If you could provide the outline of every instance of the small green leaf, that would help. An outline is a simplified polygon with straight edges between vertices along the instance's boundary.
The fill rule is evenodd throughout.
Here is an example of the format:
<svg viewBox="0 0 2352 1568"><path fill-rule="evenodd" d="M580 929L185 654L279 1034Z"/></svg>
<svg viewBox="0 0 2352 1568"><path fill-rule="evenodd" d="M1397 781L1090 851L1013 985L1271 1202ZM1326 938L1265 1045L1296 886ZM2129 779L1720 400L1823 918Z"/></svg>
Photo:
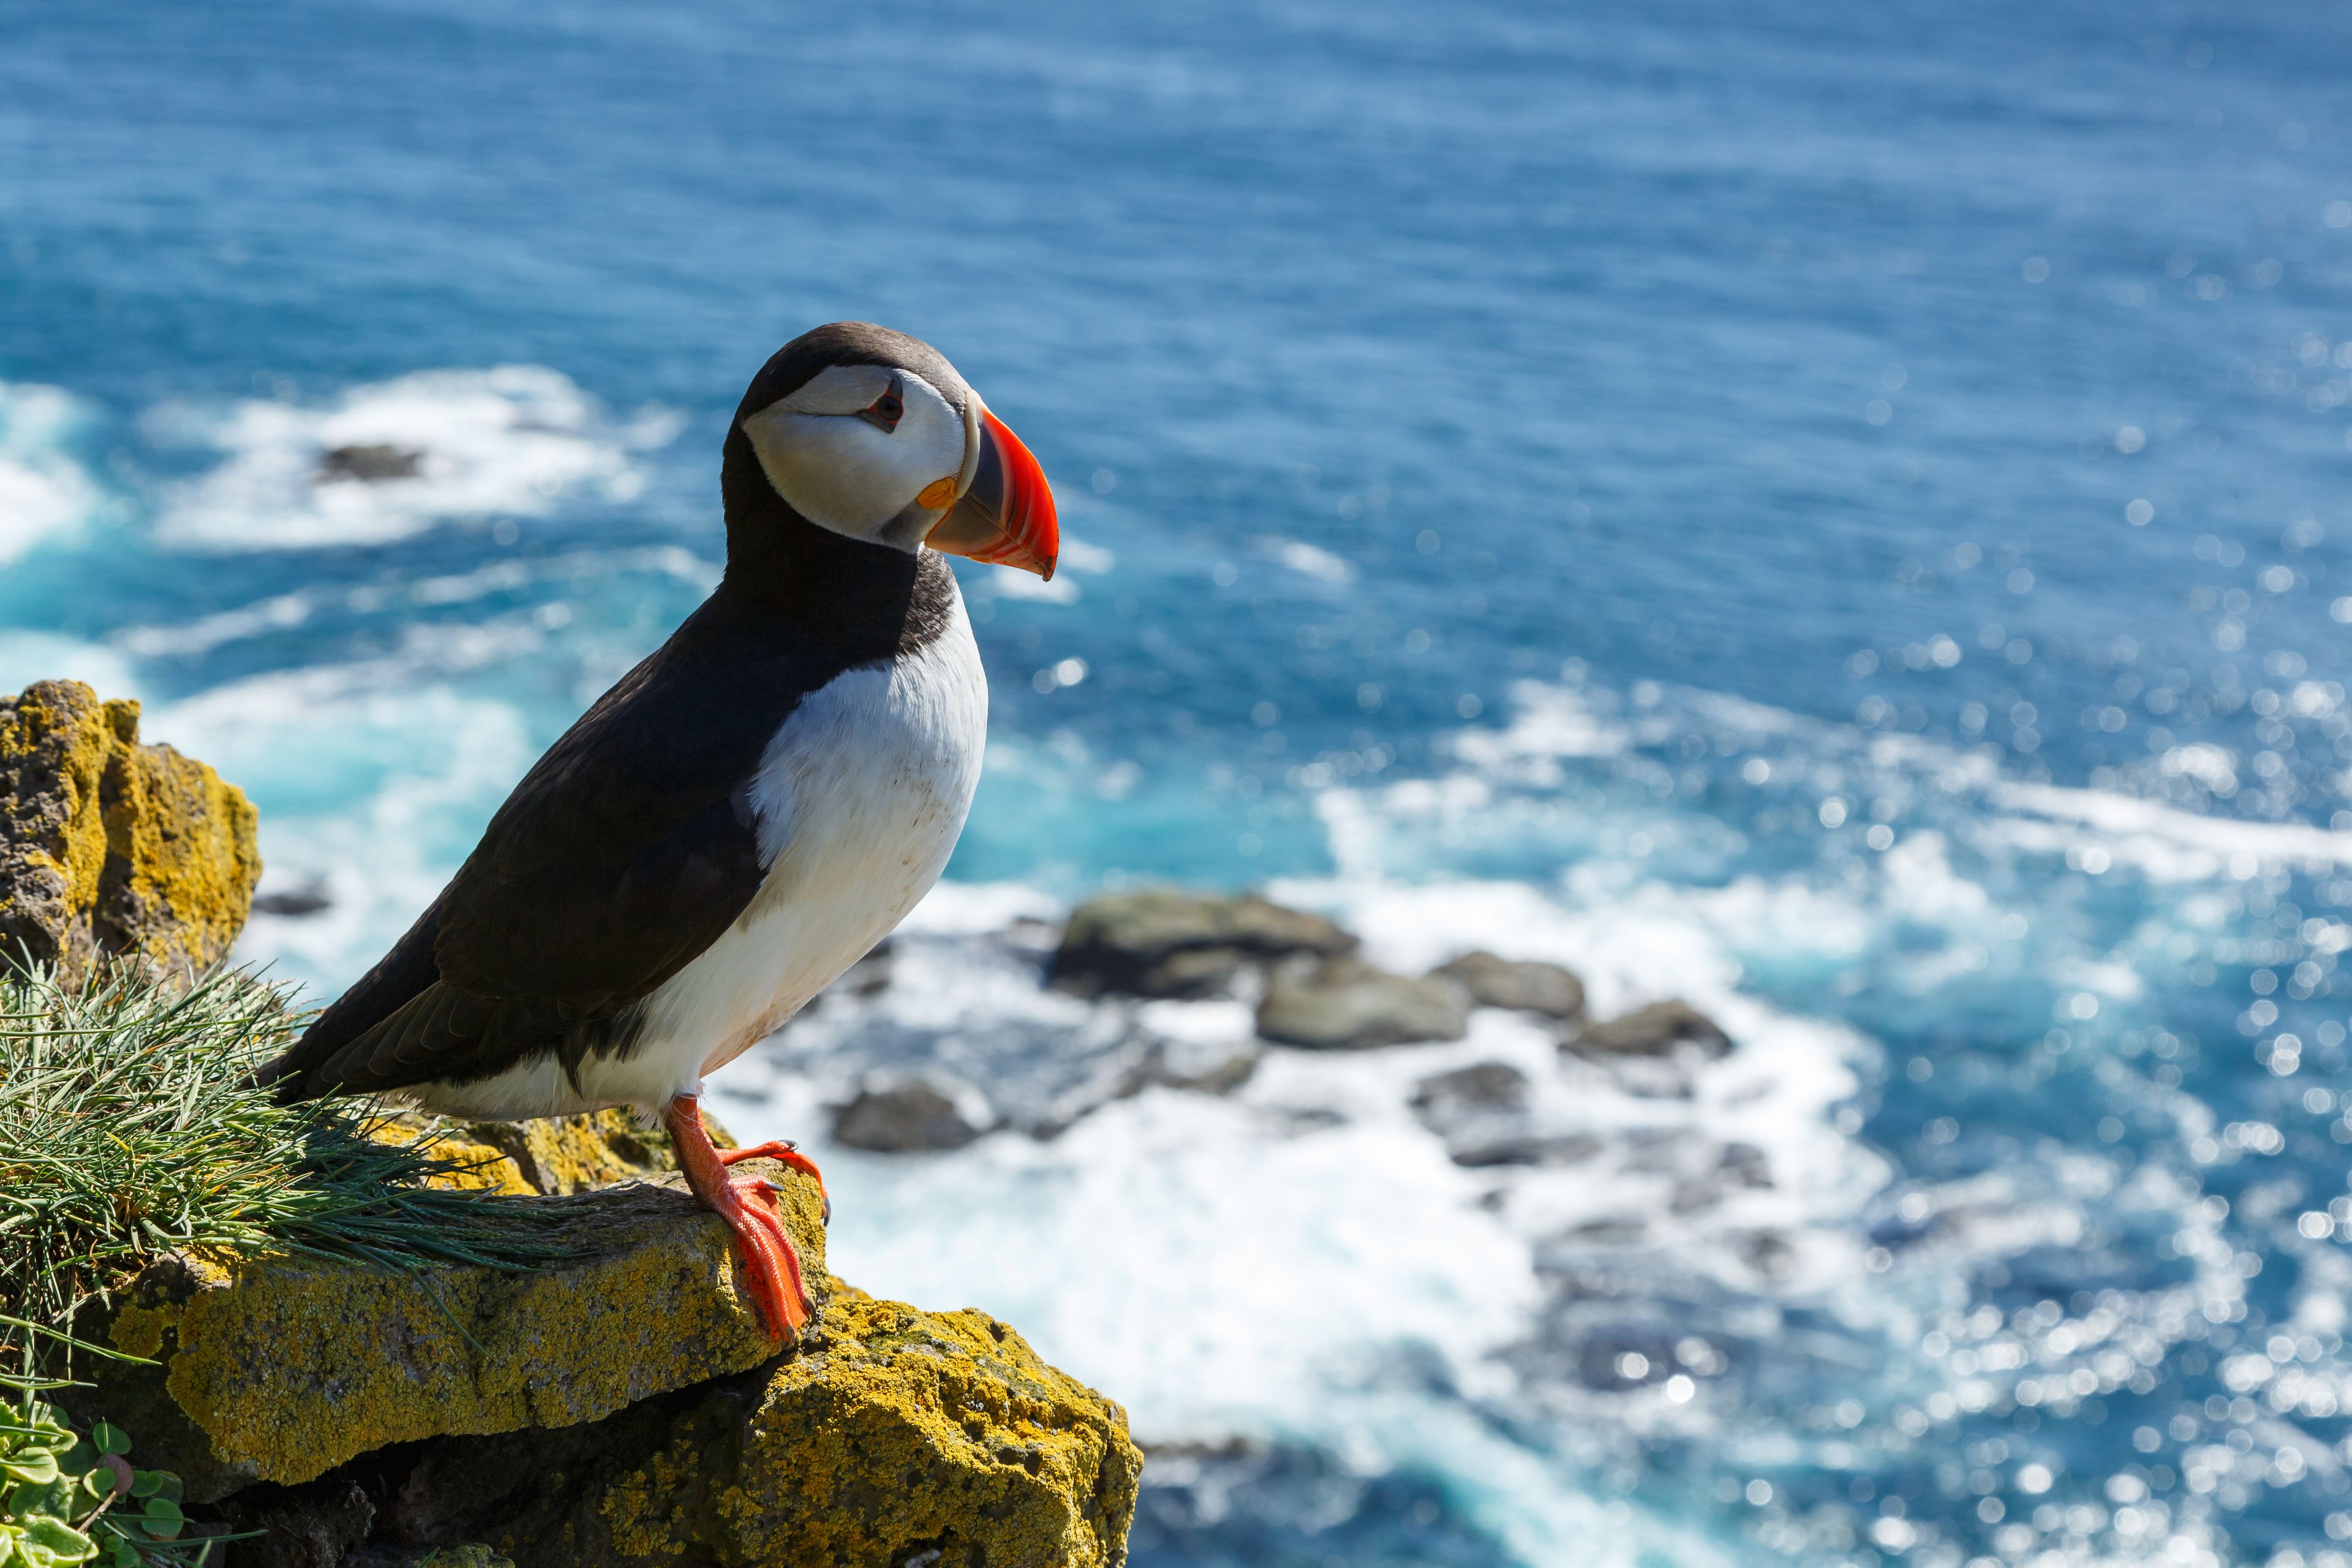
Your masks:
<svg viewBox="0 0 2352 1568"><path fill-rule="evenodd" d="M177 1537L184 1521L179 1504L167 1498L159 1496L148 1499L143 1511L142 1521L149 1532L158 1539L168 1540Z"/></svg>
<svg viewBox="0 0 2352 1568"><path fill-rule="evenodd" d="M68 1475L79 1475L89 1470L98 1461L98 1452L85 1437L78 1440L58 1458L60 1469Z"/></svg>
<svg viewBox="0 0 2352 1568"><path fill-rule="evenodd" d="M59 1478L59 1470L55 1454L46 1449L31 1449L21 1452L0 1463L0 1474L23 1482L44 1485Z"/></svg>
<svg viewBox="0 0 2352 1568"><path fill-rule="evenodd" d="M127 1538L116 1535L112 1542L110 1556L110 1568L138 1568L139 1555L136 1549Z"/></svg>
<svg viewBox="0 0 2352 1568"><path fill-rule="evenodd" d="M94 1541L59 1520L53 1518L36 1518L25 1528L25 1540L19 1547L20 1555L28 1547L37 1546L46 1552L55 1563L74 1563L87 1561L96 1555L98 1548Z"/></svg>
<svg viewBox="0 0 2352 1568"><path fill-rule="evenodd" d="M156 1495L161 1489L165 1478L161 1472L142 1470L135 1472L131 1495L142 1499Z"/></svg>
<svg viewBox="0 0 2352 1568"><path fill-rule="evenodd" d="M95 1426L90 1436L101 1453L109 1455L126 1455L131 1449L131 1439L121 1429L104 1420L100 1420Z"/></svg>
<svg viewBox="0 0 2352 1568"><path fill-rule="evenodd" d="M156 1494L166 1498L176 1503L184 1501L184 1483L178 1475L166 1471L155 1472L161 1478Z"/></svg>

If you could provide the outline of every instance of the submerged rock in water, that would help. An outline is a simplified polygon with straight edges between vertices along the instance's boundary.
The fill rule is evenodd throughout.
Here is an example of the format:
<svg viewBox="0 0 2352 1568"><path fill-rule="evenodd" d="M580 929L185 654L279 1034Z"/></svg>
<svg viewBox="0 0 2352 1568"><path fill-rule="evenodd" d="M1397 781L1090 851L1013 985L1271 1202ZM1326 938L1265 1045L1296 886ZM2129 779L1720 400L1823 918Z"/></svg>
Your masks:
<svg viewBox="0 0 2352 1568"><path fill-rule="evenodd" d="M201 970L224 956L245 922L260 870L256 812L243 794L205 765L163 745L142 745L137 740L138 703L100 700L90 688L76 681L42 681L0 702L0 953L55 966L68 984L105 956L131 956L167 972Z"/></svg>
<svg viewBox="0 0 2352 1568"><path fill-rule="evenodd" d="M977 1095L953 1093L929 1081L916 1079L884 1087L865 1089L837 1112L832 1131L835 1141L848 1146L880 1152L907 1152L954 1149L969 1143L984 1134L992 1119L978 1113Z"/></svg>
<svg viewBox="0 0 2352 1568"><path fill-rule="evenodd" d="M1418 1042L1461 1039L1466 1034L1471 996L1462 985L1443 976L1409 977L1382 971L1352 957L1285 967L1275 974L1256 1016L1259 1034L1270 1041L1311 1048L1356 1049Z"/></svg>
<svg viewBox="0 0 2352 1568"><path fill-rule="evenodd" d="M1086 903L1073 913L1047 971L1052 984L1085 996L1116 994L1187 1000L1226 995L1244 974L1276 961L1299 954L1332 957L1354 952L1359 941L1329 921L1250 895L1226 896L1159 888L1107 895Z"/></svg>
<svg viewBox="0 0 2352 1568"><path fill-rule="evenodd" d="M1428 1124L1440 1131L1466 1116L1519 1110L1528 1102L1530 1081L1523 1071L1507 1063L1490 1060L1423 1079L1417 1086L1411 1103Z"/></svg>
<svg viewBox="0 0 2352 1568"><path fill-rule="evenodd" d="M1422 1079L1410 1102L1421 1121L1445 1140L1450 1158L1458 1165L1473 1168L1576 1163L1592 1157L1602 1149L1601 1140L1587 1132L1538 1126L1530 1115L1531 1082L1522 1070L1503 1062L1481 1062Z"/></svg>
<svg viewBox="0 0 2352 1568"><path fill-rule="evenodd" d="M1460 956L1433 973L1461 983L1480 1005L1530 1012L1568 1023L1582 1018L1586 1004L1584 986L1578 975L1559 965L1543 962L1507 960L1488 952L1475 951Z"/></svg>
<svg viewBox="0 0 2352 1568"><path fill-rule="evenodd" d="M418 476L425 455L420 450L384 444L345 445L327 450L320 458L318 476L320 482L348 480L373 482Z"/></svg>
<svg viewBox="0 0 2352 1568"><path fill-rule="evenodd" d="M251 912L280 918L303 919L320 913L332 907L332 900L322 884L313 883L296 889L261 893L252 900Z"/></svg>
<svg viewBox="0 0 2352 1568"><path fill-rule="evenodd" d="M1680 1001L1665 1001L1587 1027L1563 1044L1565 1048L1584 1056L1664 1056L1689 1046L1707 1059L1718 1058L1730 1051L1732 1041L1721 1027L1696 1009Z"/></svg>

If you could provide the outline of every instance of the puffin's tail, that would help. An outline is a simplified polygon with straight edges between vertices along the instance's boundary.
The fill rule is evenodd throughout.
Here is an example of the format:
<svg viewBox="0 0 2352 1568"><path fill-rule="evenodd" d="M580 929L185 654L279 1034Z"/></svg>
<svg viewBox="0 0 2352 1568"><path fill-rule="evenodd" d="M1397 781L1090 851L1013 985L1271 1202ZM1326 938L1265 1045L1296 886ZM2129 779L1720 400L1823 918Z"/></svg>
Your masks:
<svg viewBox="0 0 2352 1568"><path fill-rule="evenodd" d="M293 1046L255 1070L257 1086L272 1089L280 1103L291 1104L343 1091L341 1075L332 1069L344 1049L439 980L433 951L438 930L438 900L381 961L316 1018Z"/></svg>

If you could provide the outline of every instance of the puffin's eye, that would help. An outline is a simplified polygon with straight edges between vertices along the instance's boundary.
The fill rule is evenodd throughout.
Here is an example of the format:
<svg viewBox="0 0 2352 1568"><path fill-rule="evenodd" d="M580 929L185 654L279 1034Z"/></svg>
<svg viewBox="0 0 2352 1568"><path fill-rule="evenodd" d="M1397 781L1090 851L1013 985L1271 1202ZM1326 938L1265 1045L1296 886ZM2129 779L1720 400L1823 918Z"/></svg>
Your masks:
<svg viewBox="0 0 2352 1568"><path fill-rule="evenodd" d="M858 416L887 433L892 433L904 415L904 405L897 391L893 390L885 393Z"/></svg>

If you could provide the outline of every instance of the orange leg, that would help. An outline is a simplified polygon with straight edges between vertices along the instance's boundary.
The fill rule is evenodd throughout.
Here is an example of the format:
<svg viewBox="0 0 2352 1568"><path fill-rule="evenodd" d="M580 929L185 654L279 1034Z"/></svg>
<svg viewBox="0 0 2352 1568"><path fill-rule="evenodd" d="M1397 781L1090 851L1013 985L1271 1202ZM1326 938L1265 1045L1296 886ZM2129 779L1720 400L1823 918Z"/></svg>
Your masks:
<svg viewBox="0 0 2352 1568"><path fill-rule="evenodd" d="M680 1095L669 1104L664 1118L694 1196L720 1217L732 1231L745 1293L751 1298L770 1338L781 1342L793 1336L814 1314L804 1287L797 1252L776 1208L774 1185L763 1179L727 1176L729 1160L710 1143L695 1096ZM760 1150L731 1152L734 1160L758 1153Z"/></svg>
<svg viewBox="0 0 2352 1568"><path fill-rule="evenodd" d="M807 1175L817 1182L824 1205L823 1215L829 1223L830 1204L822 1175L814 1163L798 1152L796 1144L790 1141L772 1141L746 1148L716 1152L722 1165L731 1165L746 1159L761 1158L772 1160Z"/></svg>

